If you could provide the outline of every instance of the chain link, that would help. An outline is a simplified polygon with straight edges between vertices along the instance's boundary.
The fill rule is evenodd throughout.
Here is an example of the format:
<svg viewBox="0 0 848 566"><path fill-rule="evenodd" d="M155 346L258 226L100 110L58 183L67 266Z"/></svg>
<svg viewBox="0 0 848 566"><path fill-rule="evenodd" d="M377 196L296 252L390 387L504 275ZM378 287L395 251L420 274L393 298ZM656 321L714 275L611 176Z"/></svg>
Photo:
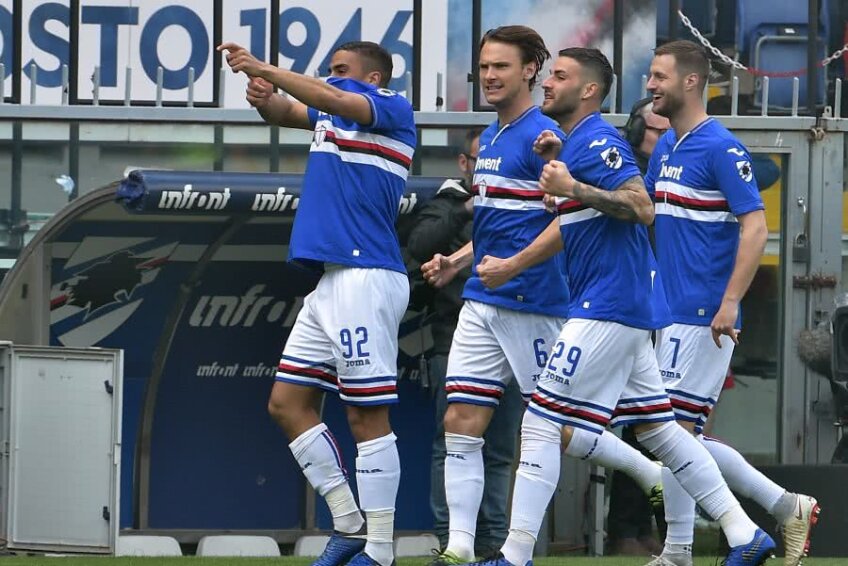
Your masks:
<svg viewBox="0 0 848 566"><path fill-rule="evenodd" d="M732 59L710 43L692 23L690 19L679 9L678 14L682 23L701 44L717 58L726 64L739 70L747 71L755 75L766 76L788 77L793 76L802 75L806 73L806 69L800 69L796 71L780 72L768 72L747 67L736 60ZM845 54L848 50L848 42L838 50L818 63L818 66L825 67Z"/></svg>
<svg viewBox="0 0 848 566"><path fill-rule="evenodd" d="M822 60L821 65L826 66L835 60L843 56L848 50L848 42L846 44L829 56Z"/></svg>
<svg viewBox="0 0 848 566"><path fill-rule="evenodd" d="M700 43L716 57L730 66L740 70L749 70L745 66L729 57L711 44L691 22L691 20L679 9L678 14L683 24L689 29L690 33L700 41Z"/></svg>

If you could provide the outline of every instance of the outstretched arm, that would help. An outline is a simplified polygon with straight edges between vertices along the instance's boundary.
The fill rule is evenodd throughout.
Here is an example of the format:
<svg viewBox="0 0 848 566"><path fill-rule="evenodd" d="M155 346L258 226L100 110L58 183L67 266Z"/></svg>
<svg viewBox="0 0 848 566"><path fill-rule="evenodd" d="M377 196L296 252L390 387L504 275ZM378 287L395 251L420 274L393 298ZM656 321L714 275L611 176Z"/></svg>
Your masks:
<svg viewBox="0 0 848 566"><path fill-rule="evenodd" d="M227 51L226 59L233 72L243 72L250 77L259 77L288 93L296 99L308 106L333 115L341 116L364 125L370 125L373 121L371 105L366 96L341 90L317 78L310 77L271 65L260 61L244 48L234 42L226 42L217 47L217 51Z"/></svg>
<svg viewBox="0 0 848 566"><path fill-rule="evenodd" d="M628 179L611 191L605 190L580 182L573 178L566 165L559 161L551 161L544 167L540 181L540 189L549 194L571 198L613 217L622 220L649 225L654 221L654 206L648 194L641 176L636 175Z"/></svg>

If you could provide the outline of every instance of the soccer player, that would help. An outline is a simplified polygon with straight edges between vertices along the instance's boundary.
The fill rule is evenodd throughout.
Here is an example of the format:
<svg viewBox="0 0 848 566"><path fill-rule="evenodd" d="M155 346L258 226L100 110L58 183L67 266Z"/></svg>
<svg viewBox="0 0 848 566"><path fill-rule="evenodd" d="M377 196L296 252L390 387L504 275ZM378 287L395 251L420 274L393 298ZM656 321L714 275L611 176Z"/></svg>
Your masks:
<svg viewBox="0 0 848 566"><path fill-rule="evenodd" d="M310 484L326 501L333 517L334 533L316 564L320 566L390 566L393 561L394 510L400 475L398 452L389 421L389 405L397 402L396 385L399 323L407 307L409 286L394 225L417 140L411 105L405 98L386 88L392 76L392 56L378 44L356 41L342 45L333 53L327 82L259 62L240 45L225 42L217 49L228 52L227 61L233 71L248 75L247 99L268 123L314 131L290 243L289 260L324 267L317 288L306 297L283 351L267 408L291 441L290 448ZM346 406L349 425L357 445L356 474L360 507L355 503L335 440L319 416L324 391L337 392ZM272 92L273 85L291 95L294 100Z"/></svg>
<svg viewBox="0 0 848 566"><path fill-rule="evenodd" d="M483 436L508 383L514 377L526 399L533 392L534 382L544 366L546 352L565 318L568 296L561 255L545 261L494 292L484 287L475 268L463 291L464 302L450 348L446 377L447 407L444 421L446 453L444 469L446 498L449 512L449 544L432 564L457 564L474 559L475 526L484 490ZM554 122L541 114L530 96L544 62L551 57L540 35L529 27L513 25L488 31L480 41L479 76L485 98L497 111L497 119L481 135L473 180L474 206L472 244L447 257L437 254L421 267L426 280L439 287L447 284L460 269L473 263L476 267L485 255L512 255L533 240L555 217L546 210L537 182L545 162L531 150L533 141L544 130L558 129Z"/></svg>
<svg viewBox="0 0 848 566"><path fill-rule="evenodd" d="M651 330L669 325L670 315L645 226L653 221L654 211L628 144L598 113L611 85L612 67L597 49L572 48L561 50L544 85L543 112L555 118L568 137L559 154L560 138L547 132L540 136L537 148L544 156L560 155L544 167L539 186L546 193L566 198L559 205L559 227L555 223L512 261L517 273L561 249L565 251L571 297L568 319L556 341L522 424L521 456L514 489L510 532L500 557L489 564L523 566L530 561L542 519L559 478L561 440L565 426L566 454L591 460L602 443L607 424L632 424L641 443L673 470L677 479L706 511L718 518L732 548L725 564L733 566L759 564L775 545L747 516L722 479L717 466L704 447L676 422L661 379L651 341Z"/></svg>
<svg viewBox="0 0 848 566"><path fill-rule="evenodd" d="M506 538L508 526L508 506L514 458L517 452L516 439L524 409L524 403L516 380L512 380L506 387L484 436L483 456L485 489L476 522L475 551L476 556L490 556L496 553ZM447 548L448 539L449 513L446 500L444 475L445 457L444 417L447 407L447 393L445 388L448 354L463 303L462 292L472 270L469 266L442 288L434 289L425 283L428 299L426 305L433 341L433 354L429 357L426 371L435 399L436 432L434 437L431 462L430 505L434 519L434 529L441 549ZM473 225L473 196L471 192L474 170L479 150L479 137L483 130L475 128L467 132L458 160L461 178L445 180L433 198L421 209L407 239L407 250L414 259L422 263L429 260L437 253L451 255L471 240ZM413 286L411 304L416 300L416 292Z"/></svg>
<svg viewBox="0 0 848 566"><path fill-rule="evenodd" d="M656 48L647 88L653 95L653 112L669 118L672 128L660 139L652 155L646 179L647 189L655 193L657 257L664 280L673 324L657 333L656 356L679 424L696 435L716 461L726 481L733 490L757 502L777 519L783 532L786 566L797 566L808 551L810 530L817 520L819 506L813 497L788 492L771 481L729 446L701 435L701 430L721 390L741 324L739 304L755 274L768 237L764 209L753 173L751 157L745 147L720 123L706 114L702 99L710 68L706 51L690 41L675 41ZM657 566L691 566L691 549L694 521L694 501L683 492L668 469L663 470L668 532L663 554L650 564Z"/></svg>

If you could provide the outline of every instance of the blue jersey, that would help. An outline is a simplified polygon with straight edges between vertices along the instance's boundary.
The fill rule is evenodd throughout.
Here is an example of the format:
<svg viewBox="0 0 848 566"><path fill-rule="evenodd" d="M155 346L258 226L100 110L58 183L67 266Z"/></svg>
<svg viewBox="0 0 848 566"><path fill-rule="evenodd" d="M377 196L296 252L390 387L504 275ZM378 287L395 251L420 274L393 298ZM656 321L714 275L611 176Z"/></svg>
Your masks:
<svg viewBox="0 0 848 566"><path fill-rule="evenodd" d="M472 190L475 194L472 237L474 252L474 267L464 289L463 298L516 310L561 317L567 315L568 289L563 268L563 255L559 254L525 271L504 285L495 289L486 289L477 275L476 266L486 255L501 258L511 257L529 245L556 217L546 210L538 183L545 162L532 149L533 143L543 130L551 130L563 136L556 123L542 114L538 107L532 107L511 123L501 126L496 121L480 135L480 149L475 170Z"/></svg>
<svg viewBox="0 0 848 566"><path fill-rule="evenodd" d="M392 91L347 78L329 78L328 82L339 89L363 95L371 105L373 123L365 126L348 119L309 108L308 117L315 127L290 242L289 259L332 263L356 267L388 269L405 273L398 238L394 227L416 143L416 134L412 108L408 100Z"/></svg>
<svg viewBox="0 0 848 566"><path fill-rule="evenodd" d="M706 326L710 324L720 305L734 266L739 240L738 216L764 208L751 167L751 159L745 147L715 119L709 118L678 140L674 130L670 130L658 141L649 164L646 186L656 199L656 238L657 258L666 282L666 291L673 319L677 323ZM741 323L741 310L737 328Z"/></svg>
<svg viewBox="0 0 848 566"><path fill-rule="evenodd" d="M662 283L645 226L613 218L576 200L564 199L558 206L560 227L564 245L569 284L572 296L568 316L574 318L610 321L637 328L648 329L661 328L671 323ZM597 112L584 117L569 133L560 157L577 181L604 190L614 190L627 180L640 175L629 146L621 137L616 129L606 123Z"/></svg>

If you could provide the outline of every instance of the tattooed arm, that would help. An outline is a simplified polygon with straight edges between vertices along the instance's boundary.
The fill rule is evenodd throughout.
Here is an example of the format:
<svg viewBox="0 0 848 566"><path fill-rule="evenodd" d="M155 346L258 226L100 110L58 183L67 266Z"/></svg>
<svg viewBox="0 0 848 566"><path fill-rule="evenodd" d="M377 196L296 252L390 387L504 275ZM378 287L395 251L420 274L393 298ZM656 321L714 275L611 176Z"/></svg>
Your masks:
<svg viewBox="0 0 848 566"><path fill-rule="evenodd" d="M648 194L641 176L636 175L628 179L611 191L600 189L578 181L573 178L566 165L559 161L551 161L544 167L539 186L545 193L571 198L617 219L649 225L654 221L654 206Z"/></svg>

